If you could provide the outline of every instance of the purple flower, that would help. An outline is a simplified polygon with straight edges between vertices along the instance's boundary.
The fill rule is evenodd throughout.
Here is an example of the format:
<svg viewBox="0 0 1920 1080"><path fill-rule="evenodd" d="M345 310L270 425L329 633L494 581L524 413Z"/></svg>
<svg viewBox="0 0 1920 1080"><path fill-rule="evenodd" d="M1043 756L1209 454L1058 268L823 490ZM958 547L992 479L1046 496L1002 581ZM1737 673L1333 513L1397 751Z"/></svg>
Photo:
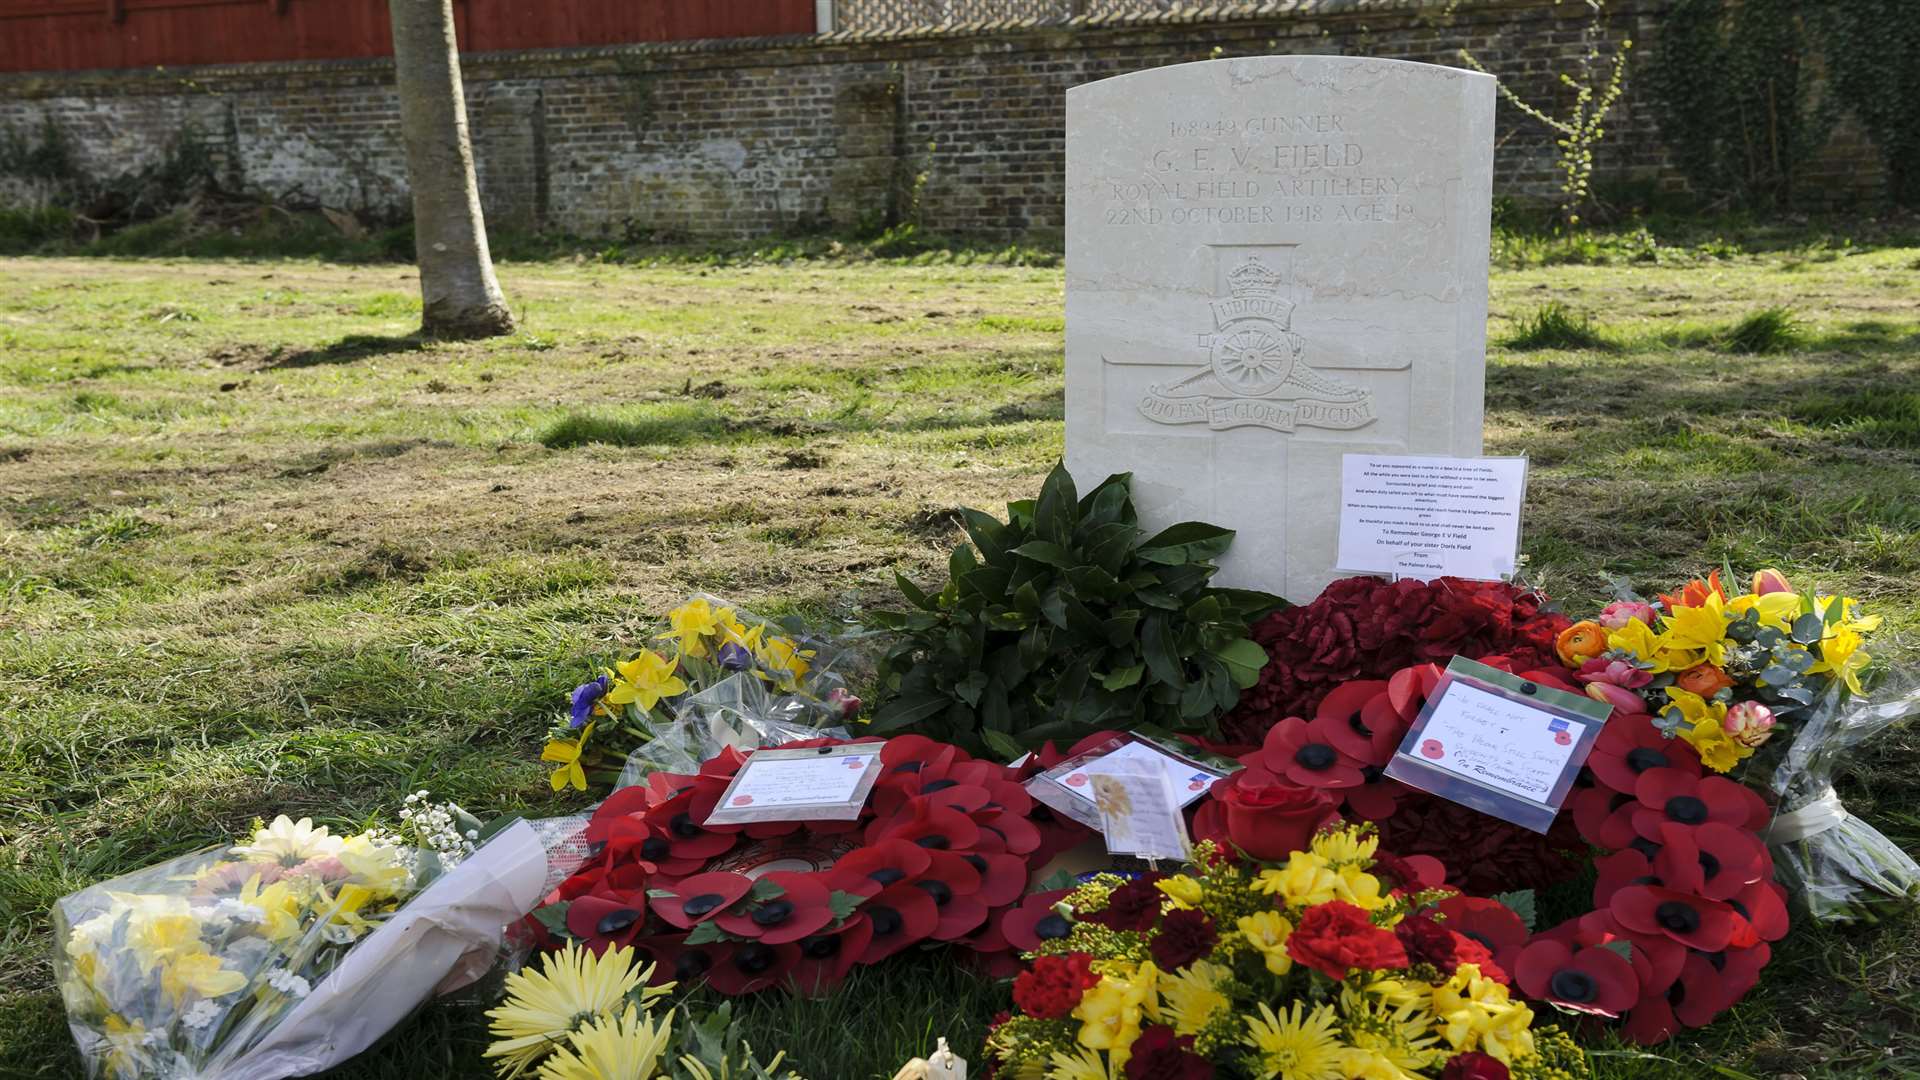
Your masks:
<svg viewBox="0 0 1920 1080"><path fill-rule="evenodd" d="M604 675L574 689L571 696L571 712L570 729L577 730L583 728L590 717L594 706L609 690L609 678Z"/></svg>
<svg viewBox="0 0 1920 1080"><path fill-rule="evenodd" d="M752 652L741 644L729 641L718 649L716 657L718 663L721 668L732 671L744 671L753 667L754 659Z"/></svg>

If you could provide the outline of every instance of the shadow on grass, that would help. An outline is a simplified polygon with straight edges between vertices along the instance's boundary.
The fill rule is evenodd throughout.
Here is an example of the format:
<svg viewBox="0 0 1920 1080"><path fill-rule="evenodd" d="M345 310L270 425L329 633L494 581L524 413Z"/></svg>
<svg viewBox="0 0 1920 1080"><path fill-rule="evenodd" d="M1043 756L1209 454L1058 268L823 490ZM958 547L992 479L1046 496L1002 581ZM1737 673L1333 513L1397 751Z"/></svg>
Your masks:
<svg viewBox="0 0 1920 1080"><path fill-rule="evenodd" d="M828 417L802 419L761 416L738 418L725 416L704 402L667 405L647 415L629 416L596 412L572 412L549 425L537 438L550 449L570 449L593 445L625 447L680 446L698 443L752 444L787 438L823 437L879 432L927 432L996 427L1040 421L1059 421L1063 415L1063 397L1057 392L980 411L957 410L902 420L887 420L849 409ZM799 463L788 467L812 467Z"/></svg>
<svg viewBox="0 0 1920 1080"><path fill-rule="evenodd" d="M350 363L378 356L416 351L425 347L428 340L417 334L399 335L374 335L352 334L320 348L301 350L287 354L263 366L262 370L292 369Z"/></svg>

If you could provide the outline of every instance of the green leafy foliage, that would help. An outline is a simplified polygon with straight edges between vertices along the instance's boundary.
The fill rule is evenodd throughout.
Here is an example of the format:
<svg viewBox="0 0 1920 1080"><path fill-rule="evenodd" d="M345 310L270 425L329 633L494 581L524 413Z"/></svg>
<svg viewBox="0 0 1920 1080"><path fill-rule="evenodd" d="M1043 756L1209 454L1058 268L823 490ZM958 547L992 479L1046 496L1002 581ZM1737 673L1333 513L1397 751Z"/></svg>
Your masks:
<svg viewBox="0 0 1920 1080"><path fill-rule="evenodd" d="M1219 557L1232 542L1233 531L1199 522L1179 523L1149 537L1138 527L1127 474L1114 475L1082 499L1063 466L1054 467L1037 499L1010 503L1005 523L977 509L960 512L971 543L956 547L949 561L949 579L937 592L925 592L902 576L897 582L911 609L877 614L876 621L902 635L881 664L883 696L870 730L881 733L913 728L977 751L1011 755L1048 739L1067 740L1095 730L1155 725L1167 730L1214 733L1218 719L1254 681L1268 657L1246 634L1249 622L1284 603L1269 594L1209 587Z"/></svg>
<svg viewBox="0 0 1920 1080"><path fill-rule="evenodd" d="M1495 894L1492 899L1508 908L1518 915L1529 931L1536 929L1538 922L1536 894L1530 889Z"/></svg>
<svg viewBox="0 0 1920 1080"><path fill-rule="evenodd" d="M1827 60L1827 81L1841 102L1856 115L1873 139L1888 170L1888 192L1894 202L1907 207L1920 207L1920 125L1914 118L1920 111L1920 19L1915 19L1910 0L1822 0L1807 12L1807 21L1816 32Z"/></svg>

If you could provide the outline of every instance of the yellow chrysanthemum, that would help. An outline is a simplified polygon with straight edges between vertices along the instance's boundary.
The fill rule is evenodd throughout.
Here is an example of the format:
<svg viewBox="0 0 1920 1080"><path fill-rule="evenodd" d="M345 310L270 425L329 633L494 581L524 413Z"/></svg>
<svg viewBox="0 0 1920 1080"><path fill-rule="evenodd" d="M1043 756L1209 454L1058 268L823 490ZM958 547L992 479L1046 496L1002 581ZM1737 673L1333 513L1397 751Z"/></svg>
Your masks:
<svg viewBox="0 0 1920 1080"><path fill-rule="evenodd" d="M1350 1080L1410 1080L1444 1055L1437 1047L1440 1038L1429 1030L1428 1018L1421 1011L1410 1005L1396 1007L1365 1000L1353 1001L1343 998L1345 1040L1348 1045L1342 1056L1343 1069Z"/></svg>
<svg viewBox="0 0 1920 1080"><path fill-rule="evenodd" d="M539 1080L648 1080L658 1074L661 1060L671 1040L671 1017L663 1017L653 1024L630 1002L621 1016L599 1016L568 1036L569 1045L558 1048L539 1070Z"/></svg>
<svg viewBox="0 0 1920 1080"><path fill-rule="evenodd" d="M1204 895L1203 886L1196 880L1181 873L1155 882L1157 889L1167 896L1176 909L1190 910L1199 906Z"/></svg>
<svg viewBox="0 0 1920 1080"><path fill-rule="evenodd" d="M1341 1044L1335 1032L1335 1011L1331 1005L1321 1004L1303 1018L1303 1003L1295 1000L1289 1010L1276 1014L1265 1001L1258 1003L1259 1016L1246 1016L1247 1033L1243 1041L1257 1051L1259 1075L1263 1080L1341 1080Z"/></svg>
<svg viewBox="0 0 1920 1080"><path fill-rule="evenodd" d="M1246 939L1249 945L1263 956L1266 968L1271 974L1284 975L1291 969L1292 962L1287 952L1287 943L1293 929L1292 922L1279 913L1272 911L1262 911L1238 919L1235 926Z"/></svg>
<svg viewBox="0 0 1920 1080"><path fill-rule="evenodd" d="M1364 834L1359 828L1349 827L1317 834L1311 842L1312 852L1336 867L1360 867L1371 862L1378 848L1379 838L1377 834Z"/></svg>
<svg viewBox="0 0 1920 1080"><path fill-rule="evenodd" d="M292 867L309 860L336 856L344 845L344 839L330 835L327 826L315 827L309 817L293 821L283 814L276 817L271 824L256 831L250 843L232 847L231 853L247 861L273 863L286 867Z"/></svg>
<svg viewBox="0 0 1920 1080"><path fill-rule="evenodd" d="M394 896L404 890L410 874L402 860L400 851L390 845L376 842L364 833L347 838L337 857L351 874L354 882L366 888L374 896L382 899Z"/></svg>
<svg viewBox="0 0 1920 1080"><path fill-rule="evenodd" d="M1184 971L1167 975L1161 982L1162 1014L1178 1035L1195 1035L1205 1028L1220 1012L1231 1007L1231 999L1219 988L1233 976L1230 968L1205 960L1195 960Z"/></svg>
<svg viewBox="0 0 1920 1080"><path fill-rule="evenodd" d="M650 978L654 966L635 967L632 947L610 948L598 956L570 941L561 951L543 956L540 970L525 969L507 976L505 1003L487 1012L495 1040L485 1052L485 1057L502 1059L495 1065L505 1077L516 1077L586 1024L609 1016L629 992ZM643 991L642 1005L671 990L672 983Z"/></svg>
<svg viewBox="0 0 1920 1080"><path fill-rule="evenodd" d="M1280 897L1284 906L1304 908L1327 902L1337 897L1339 892L1339 877L1329 866L1326 858L1311 852L1294 852L1283 868L1262 870L1253 887L1256 891Z"/></svg>
<svg viewBox="0 0 1920 1080"><path fill-rule="evenodd" d="M1120 1080L1124 1075L1123 1066L1127 1055L1120 1054L1111 1059L1094 1050L1083 1048L1071 1056L1056 1050L1051 1056L1049 1066L1044 1075L1047 1080Z"/></svg>
<svg viewBox="0 0 1920 1080"><path fill-rule="evenodd" d="M662 698L671 698L686 692L688 686L676 673L679 661L677 657L670 659L652 650L643 650L633 660L615 664L616 673L603 700L611 705L636 704L643 712L652 711Z"/></svg>
<svg viewBox="0 0 1920 1080"><path fill-rule="evenodd" d="M1357 972L1342 989L1342 1011L1369 1007L1374 999L1396 1008L1428 1009L1431 1003L1431 987L1415 979L1403 979L1376 973Z"/></svg>

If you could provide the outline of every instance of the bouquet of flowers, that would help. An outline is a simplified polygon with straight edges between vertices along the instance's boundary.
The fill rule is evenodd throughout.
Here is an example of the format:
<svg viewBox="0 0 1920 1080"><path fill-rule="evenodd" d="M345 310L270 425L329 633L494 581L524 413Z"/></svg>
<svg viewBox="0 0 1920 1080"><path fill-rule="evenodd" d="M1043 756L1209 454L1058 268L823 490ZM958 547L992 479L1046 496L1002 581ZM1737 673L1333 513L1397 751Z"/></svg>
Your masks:
<svg viewBox="0 0 1920 1080"><path fill-rule="evenodd" d="M667 628L629 660L620 661L572 691L568 715L551 731L541 757L556 766L551 776L552 788L586 790L590 781L626 786L662 769L696 770L700 762L727 746L767 746L820 734L819 728L853 718L862 707L840 669L851 665L852 654L798 626L765 621L712 596L698 595L667 613Z"/></svg>
<svg viewBox="0 0 1920 1080"><path fill-rule="evenodd" d="M1718 571L1652 603L1626 592L1595 619L1572 624L1556 640L1557 651L1589 695L1613 706L1622 733L1651 726L1624 761L1635 774L1663 766L1667 756L1683 756L1716 773L1737 773L1745 783L1771 794L1775 816L1769 833L1781 874L1818 919L1872 918L1871 901L1891 897L1904 903L1920 895L1920 866L1878 831L1846 813L1830 781L1842 754L1901 718L1920 714L1920 693L1868 688L1878 674L1864 645L1882 621L1851 598L1801 593L1776 569L1754 573L1747 593L1730 596Z"/></svg>
<svg viewBox="0 0 1920 1080"><path fill-rule="evenodd" d="M1509 991L1509 978L1470 928L1475 901L1440 888L1433 870L1382 852L1369 826L1349 826L1317 834L1280 862L1251 862L1229 856L1208 840L1197 845L1185 873L1134 878L1100 875L1065 897L1013 989L1016 1011L994 1027L987 1050L1011 1076L1064 1080L1128 1078L1332 1080L1341 1077L1420 1077L1565 1080L1588 1075L1583 1051L1559 1029L1536 1026L1534 1012Z"/></svg>
<svg viewBox="0 0 1920 1080"><path fill-rule="evenodd" d="M56 973L87 1074L124 1080L145 1077L267 1079L318 1072L364 1049L430 996L477 980L496 960L503 931L537 901L549 871L544 849L532 826L517 823L476 848L477 825L450 805L434 806L420 793L408 799L405 834L376 829L341 837L305 818L277 817L239 844L203 850L82 890L56 904Z"/></svg>

